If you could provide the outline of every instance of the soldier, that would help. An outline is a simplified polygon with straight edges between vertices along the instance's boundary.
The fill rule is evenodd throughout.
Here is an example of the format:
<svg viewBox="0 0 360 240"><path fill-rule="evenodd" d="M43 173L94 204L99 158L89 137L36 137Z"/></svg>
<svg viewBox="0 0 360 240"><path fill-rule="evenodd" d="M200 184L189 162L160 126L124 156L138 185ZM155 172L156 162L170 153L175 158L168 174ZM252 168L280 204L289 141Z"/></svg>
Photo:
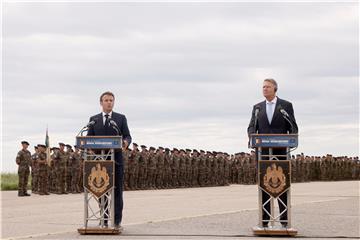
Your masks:
<svg viewBox="0 0 360 240"><path fill-rule="evenodd" d="M186 175L187 171L186 160L187 158L185 150L181 149L180 148L179 161L179 187L184 188L186 185Z"/></svg>
<svg viewBox="0 0 360 240"><path fill-rule="evenodd" d="M65 191L66 185L66 168L67 156L65 150L65 144L60 142L59 145L59 150L58 150L54 152L54 156L53 158L55 163L56 175L57 179L56 180L56 193L59 194L67 194L66 189Z"/></svg>
<svg viewBox="0 0 360 240"><path fill-rule="evenodd" d="M27 193L27 188L28 180L30 172L31 158L31 154L27 149L29 145L30 144L26 141L21 142L22 146L22 150L19 151L16 158L16 163L18 166L18 196L20 197L25 196L29 196L31 195Z"/></svg>
<svg viewBox="0 0 360 240"><path fill-rule="evenodd" d="M172 179L171 186L174 187L178 187L179 185L180 164L179 151L177 148L173 148L172 153L170 157L171 157L171 173Z"/></svg>
<svg viewBox="0 0 360 240"><path fill-rule="evenodd" d="M163 179L164 187L166 188L170 188L171 186L171 163L170 150L169 148L165 148L164 159L164 181Z"/></svg>
<svg viewBox="0 0 360 240"><path fill-rule="evenodd" d="M72 146L68 144L65 145L66 149L66 192L70 193L72 189L72 184L71 186L72 178L72 171L71 160L70 160L73 150L72 151Z"/></svg>
<svg viewBox="0 0 360 240"><path fill-rule="evenodd" d="M198 182L201 188L202 187L206 186L206 175L207 171L205 151L204 150L200 150L199 161L199 167L198 172L199 170L198 178Z"/></svg>
<svg viewBox="0 0 360 240"><path fill-rule="evenodd" d="M207 151L206 154L206 181L205 179L206 183L206 186L211 186L213 184L212 179L213 181L212 170L212 165L213 157L211 152L209 151Z"/></svg>
<svg viewBox="0 0 360 240"><path fill-rule="evenodd" d="M122 152L124 168L124 190L129 190L129 150L130 152L129 148L128 148L123 151Z"/></svg>
<svg viewBox="0 0 360 240"><path fill-rule="evenodd" d="M50 193L54 193L56 189L54 188L54 184L56 180L55 169L53 158L53 152L55 151L54 148L50 148L50 162L48 162L48 192Z"/></svg>
<svg viewBox="0 0 360 240"><path fill-rule="evenodd" d="M230 170L231 164L230 155L227 153L225 153L224 164L224 185L228 186L230 181L230 177L231 171Z"/></svg>
<svg viewBox="0 0 360 240"><path fill-rule="evenodd" d="M191 159L191 186L194 187L199 187L198 177L199 173L199 152L195 149L194 148L193 153Z"/></svg>
<svg viewBox="0 0 360 240"><path fill-rule="evenodd" d="M137 190L138 188L138 168L140 157L140 153L138 149L138 145L135 143L133 143L133 149L131 152L129 159L129 188L132 190Z"/></svg>
<svg viewBox="0 0 360 240"><path fill-rule="evenodd" d="M39 189L39 194L42 195L49 195L48 190L48 168L47 159L45 151L46 150L46 146L42 144L38 144L39 152L38 158L39 168L39 180L40 184Z"/></svg>
<svg viewBox="0 0 360 240"><path fill-rule="evenodd" d="M156 187L155 181L156 177L156 168L157 162L156 160L155 149L154 147L150 147L149 149L148 162L148 172L147 177L148 177L147 181L149 185L150 189L155 189Z"/></svg>
<svg viewBox="0 0 360 240"><path fill-rule="evenodd" d="M74 193L79 193L80 191L79 184L80 178L79 180L80 174L81 156L79 149L75 144L74 146L75 150L76 151L71 153L70 158L71 177L71 192Z"/></svg>
<svg viewBox="0 0 360 240"><path fill-rule="evenodd" d="M155 174L156 188L161 189L165 187L163 187L164 169L164 157L165 159L164 152L164 148L162 147L158 147L158 149L156 152L156 170Z"/></svg>
<svg viewBox="0 0 360 240"><path fill-rule="evenodd" d="M147 170L147 162L148 156L147 148L145 145L141 145L141 151L139 161L138 181L138 185L137 185L139 189L144 189L146 188Z"/></svg>
<svg viewBox="0 0 360 240"><path fill-rule="evenodd" d="M32 193L38 193L38 168L37 164L38 152L38 148L39 147L35 146L34 147L35 152L34 153L31 157L31 183Z"/></svg>

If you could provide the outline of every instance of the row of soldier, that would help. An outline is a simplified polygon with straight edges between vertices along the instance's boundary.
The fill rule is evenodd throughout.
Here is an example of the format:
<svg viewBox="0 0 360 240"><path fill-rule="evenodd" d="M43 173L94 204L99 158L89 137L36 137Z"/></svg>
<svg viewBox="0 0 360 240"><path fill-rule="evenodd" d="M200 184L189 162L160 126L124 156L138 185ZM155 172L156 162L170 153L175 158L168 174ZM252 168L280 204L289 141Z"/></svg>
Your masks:
<svg viewBox="0 0 360 240"><path fill-rule="evenodd" d="M148 148L142 144L139 149L137 144L135 143L132 150L128 149L124 152L124 160L125 178L124 184L125 190L174 188L183 187L222 186L232 184L255 184L257 181L257 166L255 152L247 153L242 152L231 155L221 152L185 149L172 149L160 147L156 149L153 147ZM334 157L330 155L319 157L304 156L304 153L291 157L291 177L292 182L325 181L350 180L360 180L360 162L358 157L350 158L345 156L341 157Z"/></svg>
<svg viewBox="0 0 360 240"><path fill-rule="evenodd" d="M54 147L50 149L50 158L47 157L46 146L42 144L39 144L34 147L35 152L31 155L30 151L27 149L30 144L26 141L21 141L23 149L19 151L15 162L18 164L19 185L18 194L20 196L29 196L26 190L31 167L31 187L32 193L43 195L47 195L50 193L62 194L73 193L78 193L83 192L82 173L83 160L80 149L74 146L75 151L70 144L59 143L59 147Z"/></svg>
<svg viewBox="0 0 360 240"><path fill-rule="evenodd" d="M124 167L124 190L153 189L216 186L223 186L231 184L256 184L256 162L255 153L238 153L231 155L223 152L183 149L158 147L156 150L153 146L148 149L143 145L139 146L133 142L133 148L123 151ZM22 144L23 148L18 154L16 161L19 166L19 196L28 196L26 188L31 167L31 184L32 192L44 195L51 193L61 194L72 193L78 193L83 191L83 160L81 150L74 146L74 151L71 145L59 143L59 147L50 148L50 159L46 154L46 146L41 144L35 146L35 153L31 155L27 148L30 144L24 140ZM312 157L301 155L292 156L291 162L292 182L321 181L327 181L360 179L360 161L356 158L326 156L322 157Z"/></svg>

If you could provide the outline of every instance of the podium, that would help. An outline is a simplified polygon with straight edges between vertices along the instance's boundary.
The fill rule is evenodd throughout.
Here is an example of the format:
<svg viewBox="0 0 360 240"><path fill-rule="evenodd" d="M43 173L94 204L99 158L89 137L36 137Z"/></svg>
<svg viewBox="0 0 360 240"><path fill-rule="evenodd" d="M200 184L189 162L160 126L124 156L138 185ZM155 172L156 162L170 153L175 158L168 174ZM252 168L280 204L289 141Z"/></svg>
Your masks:
<svg viewBox="0 0 360 240"><path fill-rule="evenodd" d="M114 228L114 178L115 150L120 150L122 146L122 136L78 136L76 139L76 145L83 150L84 165L83 170L84 202L84 226L78 229L79 234L118 234L120 233L119 229Z"/></svg>
<svg viewBox="0 0 360 240"><path fill-rule="evenodd" d="M259 216L259 221L258 226L254 227L253 230L254 235L271 236L296 236L297 230L291 227L291 174L290 149L298 147L298 134L252 134L250 137L250 147L255 149L258 163L257 168ZM275 215L275 200L277 200L279 205L279 213Z"/></svg>

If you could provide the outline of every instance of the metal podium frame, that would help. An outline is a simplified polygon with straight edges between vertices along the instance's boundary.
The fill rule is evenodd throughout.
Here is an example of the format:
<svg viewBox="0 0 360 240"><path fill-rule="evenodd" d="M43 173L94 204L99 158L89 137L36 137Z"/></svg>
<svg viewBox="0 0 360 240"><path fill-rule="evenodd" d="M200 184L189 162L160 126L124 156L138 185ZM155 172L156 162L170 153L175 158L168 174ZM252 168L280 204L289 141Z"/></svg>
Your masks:
<svg viewBox="0 0 360 240"><path fill-rule="evenodd" d="M84 160L84 167L86 162L93 162L104 161L112 163L112 171L113 169L112 180L113 186L109 189L100 197L98 197L86 188L87 181L85 171L85 166L83 169L84 201L84 227L77 230L81 234L119 234L119 230L114 228L114 211L115 205L114 196L115 178L114 174L115 162L115 149L121 149L122 145L122 136L78 136L76 139L76 144L79 148L84 150L83 156ZM100 208L95 210L89 203L94 200ZM99 222L99 226L89 226L89 222L93 222ZM110 222L110 227L105 226L105 221ZM105 207L105 202L108 202L107 207Z"/></svg>
<svg viewBox="0 0 360 240"><path fill-rule="evenodd" d="M258 226L253 228L254 235L269 235L267 236L278 235L294 236L298 233L296 229L292 228L291 209L291 160L290 149L298 147L298 134L250 134L250 147L256 149L257 159L258 163L257 167L258 193L259 219ZM267 162L281 161L282 163L287 162L288 166L288 174L289 180L287 188L282 193L275 197L263 188L261 186L260 172L262 163ZM279 214L275 216L275 199L285 208L281 213L279 205ZM274 155L273 150L277 148L286 149L286 155ZM279 227L275 226L275 223L281 223L283 222L287 222L287 227ZM267 201L263 202L262 196L263 192L268 195L269 199ZM287 201L285 204L280 198L283 194L287 194ZM267 216L268 214L269 220L263 220L263 210ZM268 154L262 154L263 147L268 149ZM264 206L270 203L270 212L268 212ZM287 215L287 220L280 220L285 212ZM263 222L268 222L269 227L263 227ZM281 157L286 157L286 160L280 160Z"/></svg>

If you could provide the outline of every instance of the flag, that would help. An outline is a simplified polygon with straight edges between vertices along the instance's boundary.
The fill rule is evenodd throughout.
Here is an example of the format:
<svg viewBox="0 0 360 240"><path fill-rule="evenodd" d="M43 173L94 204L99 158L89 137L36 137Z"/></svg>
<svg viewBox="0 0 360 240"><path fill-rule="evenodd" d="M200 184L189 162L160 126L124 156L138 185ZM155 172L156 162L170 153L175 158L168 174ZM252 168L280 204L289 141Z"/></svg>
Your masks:
<svg viewBox="0 0 360 240"><path fill-rule="evenodd" d="M50 142L48 132L48 125L46 129L45 145L46 147L47 163L50 167L50 159L51 161L50 152Z"/></svg>

